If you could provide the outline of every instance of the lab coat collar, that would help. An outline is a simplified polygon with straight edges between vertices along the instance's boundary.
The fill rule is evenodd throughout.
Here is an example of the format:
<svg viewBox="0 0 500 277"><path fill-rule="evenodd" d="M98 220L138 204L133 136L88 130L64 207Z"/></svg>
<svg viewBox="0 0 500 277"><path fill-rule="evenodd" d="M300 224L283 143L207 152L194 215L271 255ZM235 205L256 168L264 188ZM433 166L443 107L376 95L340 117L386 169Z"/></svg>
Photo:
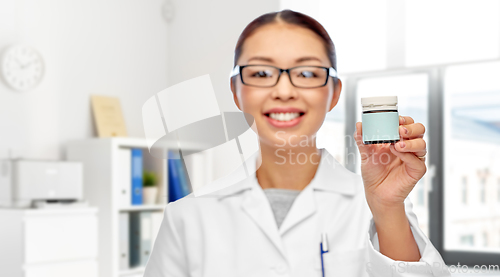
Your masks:
<svg viewBox="0 0 500 277"><path fill-rule="evenodd" d="M321 148L321 157L319 165L315 175L311 181L301 192L297 197L281 227L278 229L269 203L262 188L260 186L256 177L255 168L258 152L252 156L247 161L247 167L248 171L253 173L237 182L227 187L210 194L219 196L219 201L228 197L234 196L246 191L242 196L241 207L250 218L263 232L271 241L282 256L287 260L287 255L281 238L287 232L297 225L315 214L318 208L313 191L322 191L328 193L336 193L348 196L353 196L356 192L356 184L359 176L346 169L336 161L333 157L325 148ZM231 176L226 176L224 180L239 180L234 176L241 175L242 169L239 173L235 173Z"/></svg>
<svg viewBox="0 0 500 277"><path fill-rule="evenodd" d="M335 193L339 193L344 195L351 196L355 194L357 189L356 182L358 182L359 176L342 166L325 148L320 148L321 154L320 164L319 165L316 173L309 185L312 190L317 190ZM249 172L253 172L248 177L236 182L229 186L214 192L212 194L221 198L239 193L248 189L262 189L256 180L255 168L259 152L256 152L245 162ZM230 180L232 176L228 176L224 179Z"/></svg>

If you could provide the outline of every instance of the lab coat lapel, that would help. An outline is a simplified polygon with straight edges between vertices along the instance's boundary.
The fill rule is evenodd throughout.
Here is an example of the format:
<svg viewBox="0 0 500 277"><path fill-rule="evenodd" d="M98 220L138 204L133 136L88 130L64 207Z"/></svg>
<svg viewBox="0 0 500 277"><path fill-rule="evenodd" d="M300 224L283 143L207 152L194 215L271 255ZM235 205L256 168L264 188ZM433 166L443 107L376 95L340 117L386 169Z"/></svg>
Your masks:
<svg viewBox="0 0 500 277"><path fill-rule="evenodd" d="M281 236L293 227L306 219L311 216L316 212L317 208L313 193L312 186L309 185L300 192L289 211L282 224L279 231Z"/></svg>
<svg viewBox="0 0 500 277"><path fill-rule="evenodd" d="M355 193L355 184L360 181L359 175L352 173L335 160L331 154L324 148L322 148L322 157L316 173L310 184L305 188L301 192L297 197L288 214L285 218L279 231L268 200L258 182L255 175L255 168L254 167L256 159L255 155L250 158L248 164L250 168L249 172L253 172L250 176L212 194L218 195L220 199L232 195L236 195L243 191L241 195L242 198L241 207L244 211L269 239L286 260L286 255L285 250L281 236L301 222L314 215L318 209L315 197L315 192L320 191L331 193L338 193L348 196L353 196Z"/></svg>
<svg viewBox="0 0 500 277"><path fill-rule="evenodd" d="M355 182L357 182L359 176L349 171L339 163L334 158L325 148L321 148L321 160L315 175L308 186L303 189L294 202L290 210L284 220L280 229L280 235L284 234L298 224L315 214L318 208L315 196L315 191L340 194L348 196L351 196L355 194Z"/></svg>
<svg viewBox="0 0 500 277"><path fill-rule="evenodd" d="M284 252L284 248L272 210L268 201L261 187L256 185L252 185L252 189L248 191L244 196L242 203L242 208L246 213L253 221L256 224L275 246L282 256L286 259L286 253Z"/></svg>
<svg viewBox="0 0 500 277"><path fill-rule="evenodd" d="M220 179L215 181L202 191L198 197L216 197L221 201L227 197L236 196L242 198L241 204L241 208L262 231L269 239L286 260L286 257L283 245L271 207L267 198L259 184L256 178L256 166L258 159L258 153L254 153L236 171ZM247 166L248 175L242 168ZM241 178L242 172L248 176Z"/></svg>

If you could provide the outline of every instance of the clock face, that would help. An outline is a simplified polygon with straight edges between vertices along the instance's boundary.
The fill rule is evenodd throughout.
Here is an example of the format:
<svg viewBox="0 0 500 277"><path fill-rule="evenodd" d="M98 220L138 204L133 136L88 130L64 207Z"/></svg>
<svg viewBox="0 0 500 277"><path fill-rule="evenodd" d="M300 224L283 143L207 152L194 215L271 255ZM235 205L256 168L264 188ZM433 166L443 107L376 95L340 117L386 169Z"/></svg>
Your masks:
<svg viewBox="0 0 500 277"><path fill-rule="evenodd" d="M2 60L1 68L3 77L7 84L14 89L20 91L26 91L35 87L42 79L44 68L43 61L40 54L32 48L27 46L12 46L6 50Z"/></svg>

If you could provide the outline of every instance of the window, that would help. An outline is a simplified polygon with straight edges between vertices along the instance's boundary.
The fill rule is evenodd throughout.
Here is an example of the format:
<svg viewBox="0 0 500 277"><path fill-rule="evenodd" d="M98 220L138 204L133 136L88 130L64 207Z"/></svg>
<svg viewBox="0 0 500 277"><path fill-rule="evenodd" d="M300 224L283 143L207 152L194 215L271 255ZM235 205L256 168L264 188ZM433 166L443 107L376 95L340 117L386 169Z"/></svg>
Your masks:
<svg viewBox="0 0 500 277"><path fill-rule="evenodd" d="M346 97L345 114L345 135L353 134L355 122L360 119L359 102L361 95L398 95L400 102L400 111L408 111L409 115L423 114L427 117L428 171L412 192L410 196L422 228L448 264L476 265L497 264L500 250L500 82L498 77L500 63L500 0L473 1L449 0L384 0L364 1L316 0L309 2L294 0L282 0L282 7L304 12L316 18L325 26L337 47L339 74L345 74L343 93ZM345 154L348 159L353 155L359 160L357 148L345 143ZM347 162L346 167L353 171L357 170L359 164ZM489 172L482 180L478 171ZM426 81L418 80L418 75L423 75Z"/></svg>
<svg viewBox="0 0 500 277"><path fill-rule="evenodd" d="M482 187L481 195L481 199L483 204L487 203L488 199L487 197L488 195L488 180L490 180L490 175L489 168L485 168L481 173L481 189Z"/></svg>
<svg viewBox="0 0 500 277"><path fill-rule="evenodd" d="M468 177L464 176L462 178L462 185L461 183L462 189L462 203L465 205L467 205L467 178Z"/></svg>
<svg viewBox="0 0 500 277"><path fill-rule="evenodd" d="M477 250L481 249L500 252L500 248L496 247L488 241L487 233L495 226L500 223L500 211L495 203L488 200L488 181L491 176L500 176L500 83L497 78L500 71L500 62L485 63L455 66L451 66L446 69L444 76L444 127L443 138L445 142L444 167L444 177L445 181L444 190L445 213L444 218L445 227L444 234L445 239L444 250ZM472 249L462 247L462 243L457 245L458 235L457 231L468 228L479 234L482 241ZM471 195L467 208L456 201L456 190L457 178L462 175L471 176L469 191L462 187L462 203L467 190Z"/></svg>
<svg viewBox="0 0 500 277"><path fill-rule="evenodd" d="M418 200L416 204L420 206L424 206L425 202L424 200L425 198L425 190L424 186L418 186L416 187Z"/></svg>
<svg viewBox="0 0 500 277"><path fill-rule="evenodd" d="M460 237L460 244L465 247L470 246L474 246L474 236L472 235L465 235Z"/></svg>
<svg viewBox="0 0 500 277"><path fill-rule="evenodd" d="M486 177L484 176L482 176L478 179L480 179L480 202L483 204L485 204L486 200Z"/></svg>
<svg viewBox="0 0 500 277"><path fill-rule="evenodd" d="M497 200L500 204L500 176L497 181Z"/></svg>
<svg viewBox="0 0 500 277"><path fill-rule="evenodd" d="M369 78L363 78L358 81L355 104L357 121L361 121L361 116L362 112L360 103L362 97L366 97L388 95L398 95L398 109L400 115L410 115L416 121L428 126L428 107L427 103L428 93L428 75L423 73L417 74L403 74L395 76L384 76ZM426 235L428 235L428 214L427 195L430 188L432 170L428 172L416 185L409 196L413 206L414 211L419 220L419 226ZM424 139L428 140L428 131L427 129ZM359 152L357 152L358 165L360 164ZM360 168L357 166L358 174Z"/></svg>
<svg viewBox="0 0 500 277"><path fill-rule="evenodd" d="M483 233L483 246L485 247L489 246L488 239L488 235L486 231L484 232Z"/></svg>
<svg viewBox="0 0 500 277"><path fill-rule="evenodd" d="M421 228L431 239L448 264L484 264L497 262L500 249L495 239L487 234L493 234L500 224L500 211L495 202L489 201L488 186L492 176L500 176L500 82L496 81L497 72L500 72L500 62L490 63L435 67L427 70L409 69L388 72L351 74L347 79L346 104L346 134L354 132L353 123L361 119L360 97L380 95L398 95L400 113L410 115L428 127L425 139L428 143L427 173L416 186L410 195ZM348 151L358 154L355 146ZM360 166L354 166L350 170L358 170ZM422 189L423 193L424 205L421 205Z"/></svg>
<svg viewBox="0 0 500 277"><path fill-rule="evenodd" d="M388 58L392 59L391 55L401 57L402 61L399 66L420 66L499 58L500 40L500 24L499 19L500 1L494 0L469 1L465 0L407 0L403 1L379 0L364 1L356 0L347 1L343 0L317 0L313 1L281 0L281 9L289 8L310 15L319 20L321 24L325 26L336 46L338 54L338 71L342 73L362 72L388 69Z"/></svg>

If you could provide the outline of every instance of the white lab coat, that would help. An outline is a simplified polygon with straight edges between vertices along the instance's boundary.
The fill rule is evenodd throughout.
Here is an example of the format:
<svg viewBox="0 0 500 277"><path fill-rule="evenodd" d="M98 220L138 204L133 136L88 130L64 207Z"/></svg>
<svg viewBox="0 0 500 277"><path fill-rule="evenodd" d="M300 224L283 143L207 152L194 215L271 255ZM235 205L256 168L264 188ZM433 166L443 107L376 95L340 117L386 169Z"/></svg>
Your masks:
<svg viewBox="0 0 500 277"><path fill-rule="evenodd" d="M229 175L218 181L230 186L199 197L189 196L167 205L164 212L164 218L145 271L144 277L191 277L281 276L308 277L321 276L320 243L322 231L327 233L329 252L324 254L325 276L353 277L358 276L450 276L439 253L420 229L408 197L405 202L406 213L421 256L420 261L407 263L393 260L379 252L377 234L365 196L361 176L351 172L338 163L326 149L322 148L321 161L313 180L297 197L279 229L275 221L271 207L253 172L250 177L237 181ZM256 154L250 162L255 166Z"/></svg>

